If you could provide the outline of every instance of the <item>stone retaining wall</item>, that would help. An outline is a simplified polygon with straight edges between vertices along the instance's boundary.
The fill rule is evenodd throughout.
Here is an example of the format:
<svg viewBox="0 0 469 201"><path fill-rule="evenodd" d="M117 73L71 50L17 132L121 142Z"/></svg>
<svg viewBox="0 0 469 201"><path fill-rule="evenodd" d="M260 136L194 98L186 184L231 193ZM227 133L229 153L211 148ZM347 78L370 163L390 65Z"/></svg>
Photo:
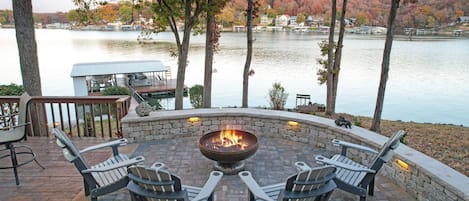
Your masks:
<svg viewBox="0 0 469 201"><path fill-rule="evenodd" d="M238 129L254 133L259 136L283 138L340 153L340 148L332 145L331 139L339 139L348 141L378 149L388 138L362 128L353 126L352 129L337 127L332 120L305 114L272 110L231 108L222 109L204 109L154 112L148 117L139 117L134 113L130 112L122 121L123 135L132 142L142 142L150 140L167 139L191 136L200 136L211 131L226 129ZM396 151L394 158L381 169L380 173L392 179L398 184L404 188L419 201L469 201L469 178L445 165L405 145L401 145ZM367 164L372 156L366 153L349 150L347 154L355 160ZM395 162L400 159L409 165L408 169L404 169ZM190 117L197 117L191 121ZM289 123L291 121L299 124Z"/></svg>

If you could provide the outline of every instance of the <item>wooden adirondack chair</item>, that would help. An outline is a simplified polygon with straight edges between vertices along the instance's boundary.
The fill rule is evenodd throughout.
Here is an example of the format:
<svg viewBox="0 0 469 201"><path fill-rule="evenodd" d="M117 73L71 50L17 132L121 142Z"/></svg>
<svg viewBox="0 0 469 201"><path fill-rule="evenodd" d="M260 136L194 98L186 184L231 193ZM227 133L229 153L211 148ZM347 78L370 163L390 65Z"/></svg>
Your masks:
<svg viewBox="0 0 469 201"><path fill-rule="evenodd" d="M128 174L131 181L129 183L127 187L131 195L132 201L190 201L213 201L213 192L218 182L222 179L223 173L219 171L212 171L209 178L203 187L201 188L190 186L181 185L181 179L177 176L173 174L165 167L163 163L156 162L149 168L139 165L135 165L128 168Z"/></svg>
<svg viewBox="0 0 469 201"><path fill-rule="evenodd" d="M88 147L82 150L79 150L63 131L54 127L53 132L57 139L57 143L63 150L64 155L67 160L74 164L77 169L83 177L84 183L85 195L90 197L91 201L97 201L98 196L104 195L118 190L124 187L128 184L129 180L127 176L127 167L134 164L143 163L145 157L139 156L130 159L127 155L119 153L118 146L127 145L127 139L121 139ZM107 147L112 148L113 154L109 159L93 166L89 165L82 155L83 153Z"/></svg>
<svg viewBox="0 0 469 201"><path fill-rule="evenodd" d="M289 177L286 182L262 187L257 184L249 171L243 171L238 174L249 189L249 201L288 201L292 200L299 201L324 201L328 200L333 191L337 187L333 180L336 168L330 165L312 168L307 165L303 162L296 162L295 164L299 170L298 174Z"/></svg>
<svg viewBox="0 0 469 201"><path fill-rule="evenodd" d="M400 130L392 135L382 147L379 152L367 147L343 141L337 140L332 141L335 145L342 146L342 150L341 154L338 154L329 159L320 155L315 158L318 162L334 165L337 167L336 177L334 180L339 188L350 193L355 194L360 196L360 201L366 201L367 191L369 195L373 195L374 191L374 179L376 174L380 169L384 163L388 162L393 156L393 151L399 146L401 137L404 135L404 131ZM351 148L376 154L375 157L369 165L363 165L352 160L346 156L347 148Z"/></svg>

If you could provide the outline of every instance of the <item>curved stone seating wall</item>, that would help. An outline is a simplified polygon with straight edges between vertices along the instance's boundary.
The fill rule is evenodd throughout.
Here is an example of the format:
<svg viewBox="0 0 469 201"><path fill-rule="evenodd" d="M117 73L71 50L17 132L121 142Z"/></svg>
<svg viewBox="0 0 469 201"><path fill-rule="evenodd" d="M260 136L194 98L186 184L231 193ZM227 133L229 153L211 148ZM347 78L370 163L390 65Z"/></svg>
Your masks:
<svg viewBox="0 0 469 201"><path fill-rule="evenodd" d="M387 139L386 137L359 127L352 126L352 129L347 129L336 126L332 120L311 115L289 112L259 109L233 108L224 108L222 109L201 109L170 111L162 111L152 112L148 117L138 117L134 112L130 112L122 121L123 135L132 142L142 142L150 140L167 139L191 136L201 136L205 133L226 128L243 130L254 133L262 137L286 138L293 141L305 143L305 146L313 146L326 149L340 154L340 148L332 145L331 139L339 139L349 141L378 149ZM458 201L469 200L469 178L436 160L421 153L405 145L401 145L396 151L394 158L381 169L380 173L392 179L401 186L418 200ZM372 157L368 154L352 150L347 151L353 159L367 164ZM404 169L396 163L398 159L404 161L409 165L408 169Z"/></svg>

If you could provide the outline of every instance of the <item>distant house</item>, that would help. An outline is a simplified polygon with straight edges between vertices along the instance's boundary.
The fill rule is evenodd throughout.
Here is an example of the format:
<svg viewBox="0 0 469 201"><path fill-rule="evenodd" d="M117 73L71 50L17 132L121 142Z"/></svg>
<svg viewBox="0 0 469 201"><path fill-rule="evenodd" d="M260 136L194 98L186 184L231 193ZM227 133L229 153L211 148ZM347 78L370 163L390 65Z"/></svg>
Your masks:
<svg viewBox="0 0 469 201"><path fill-rule="evenodd" d="M271 18L266 15L262 15L260 18L260 25L265 26L270 25L272 22L272 18Z"/></svg>
<svg viewBox="0 0 469 201"><path fill-rule="evenodd" d="M319 27L320 25L324 24L324 19L322 17L318 17L308 16L305 21L305 25L308 26L315 26Z"/></svg>
<svg viewBox="0 0 469 201"><path fill-rule="evenodd" d="M462 17L458 17L457 22L460 23L469 23L469 16L460 16Z"/></svg>
<svg viewBox="0 0 469 201"><path fill-rule="evenodd" d="M298 25L297 22L297 16L291 16L288 23L290 26L294 26Z"/></svg>
<svg viewBox="0 0 469 201"><path fill-rule="evenodd" d="M290 18L288 15L280 15L282 16L277 16L275 20L275 26L280 27L287 26Z"/></svg>

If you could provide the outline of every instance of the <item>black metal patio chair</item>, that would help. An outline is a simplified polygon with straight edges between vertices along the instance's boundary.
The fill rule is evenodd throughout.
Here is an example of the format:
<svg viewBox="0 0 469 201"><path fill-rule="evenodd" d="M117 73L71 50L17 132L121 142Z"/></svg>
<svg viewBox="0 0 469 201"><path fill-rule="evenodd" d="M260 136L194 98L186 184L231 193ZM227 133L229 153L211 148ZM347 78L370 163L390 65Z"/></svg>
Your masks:
<svg viewBox="0 0 469 201"><path fill-rule="evenodd" d="M11 158L11 166L9 165L0 167L0 169L13 169L16 185L20 185L19 180L17 168L33 161L39 166L43 169L45 169L36 159L36 155L33 151L31 147L24 145L16 145L14 144L26 139L26 127L30 124L27 120L27 112L28 104L31 98L25 91L20 98L17 114L15 111L10 111L9 115L0 117L8 119L8 122L4 122L3 126L0 130L0 145L5 145L5 149L0 149L0 153L5 152L7 153L0 154L0 159L7 158ZM22 157L18 158L21 155L30 155L25 158ZM14 110L16 108L10 107Z"/></svg>

